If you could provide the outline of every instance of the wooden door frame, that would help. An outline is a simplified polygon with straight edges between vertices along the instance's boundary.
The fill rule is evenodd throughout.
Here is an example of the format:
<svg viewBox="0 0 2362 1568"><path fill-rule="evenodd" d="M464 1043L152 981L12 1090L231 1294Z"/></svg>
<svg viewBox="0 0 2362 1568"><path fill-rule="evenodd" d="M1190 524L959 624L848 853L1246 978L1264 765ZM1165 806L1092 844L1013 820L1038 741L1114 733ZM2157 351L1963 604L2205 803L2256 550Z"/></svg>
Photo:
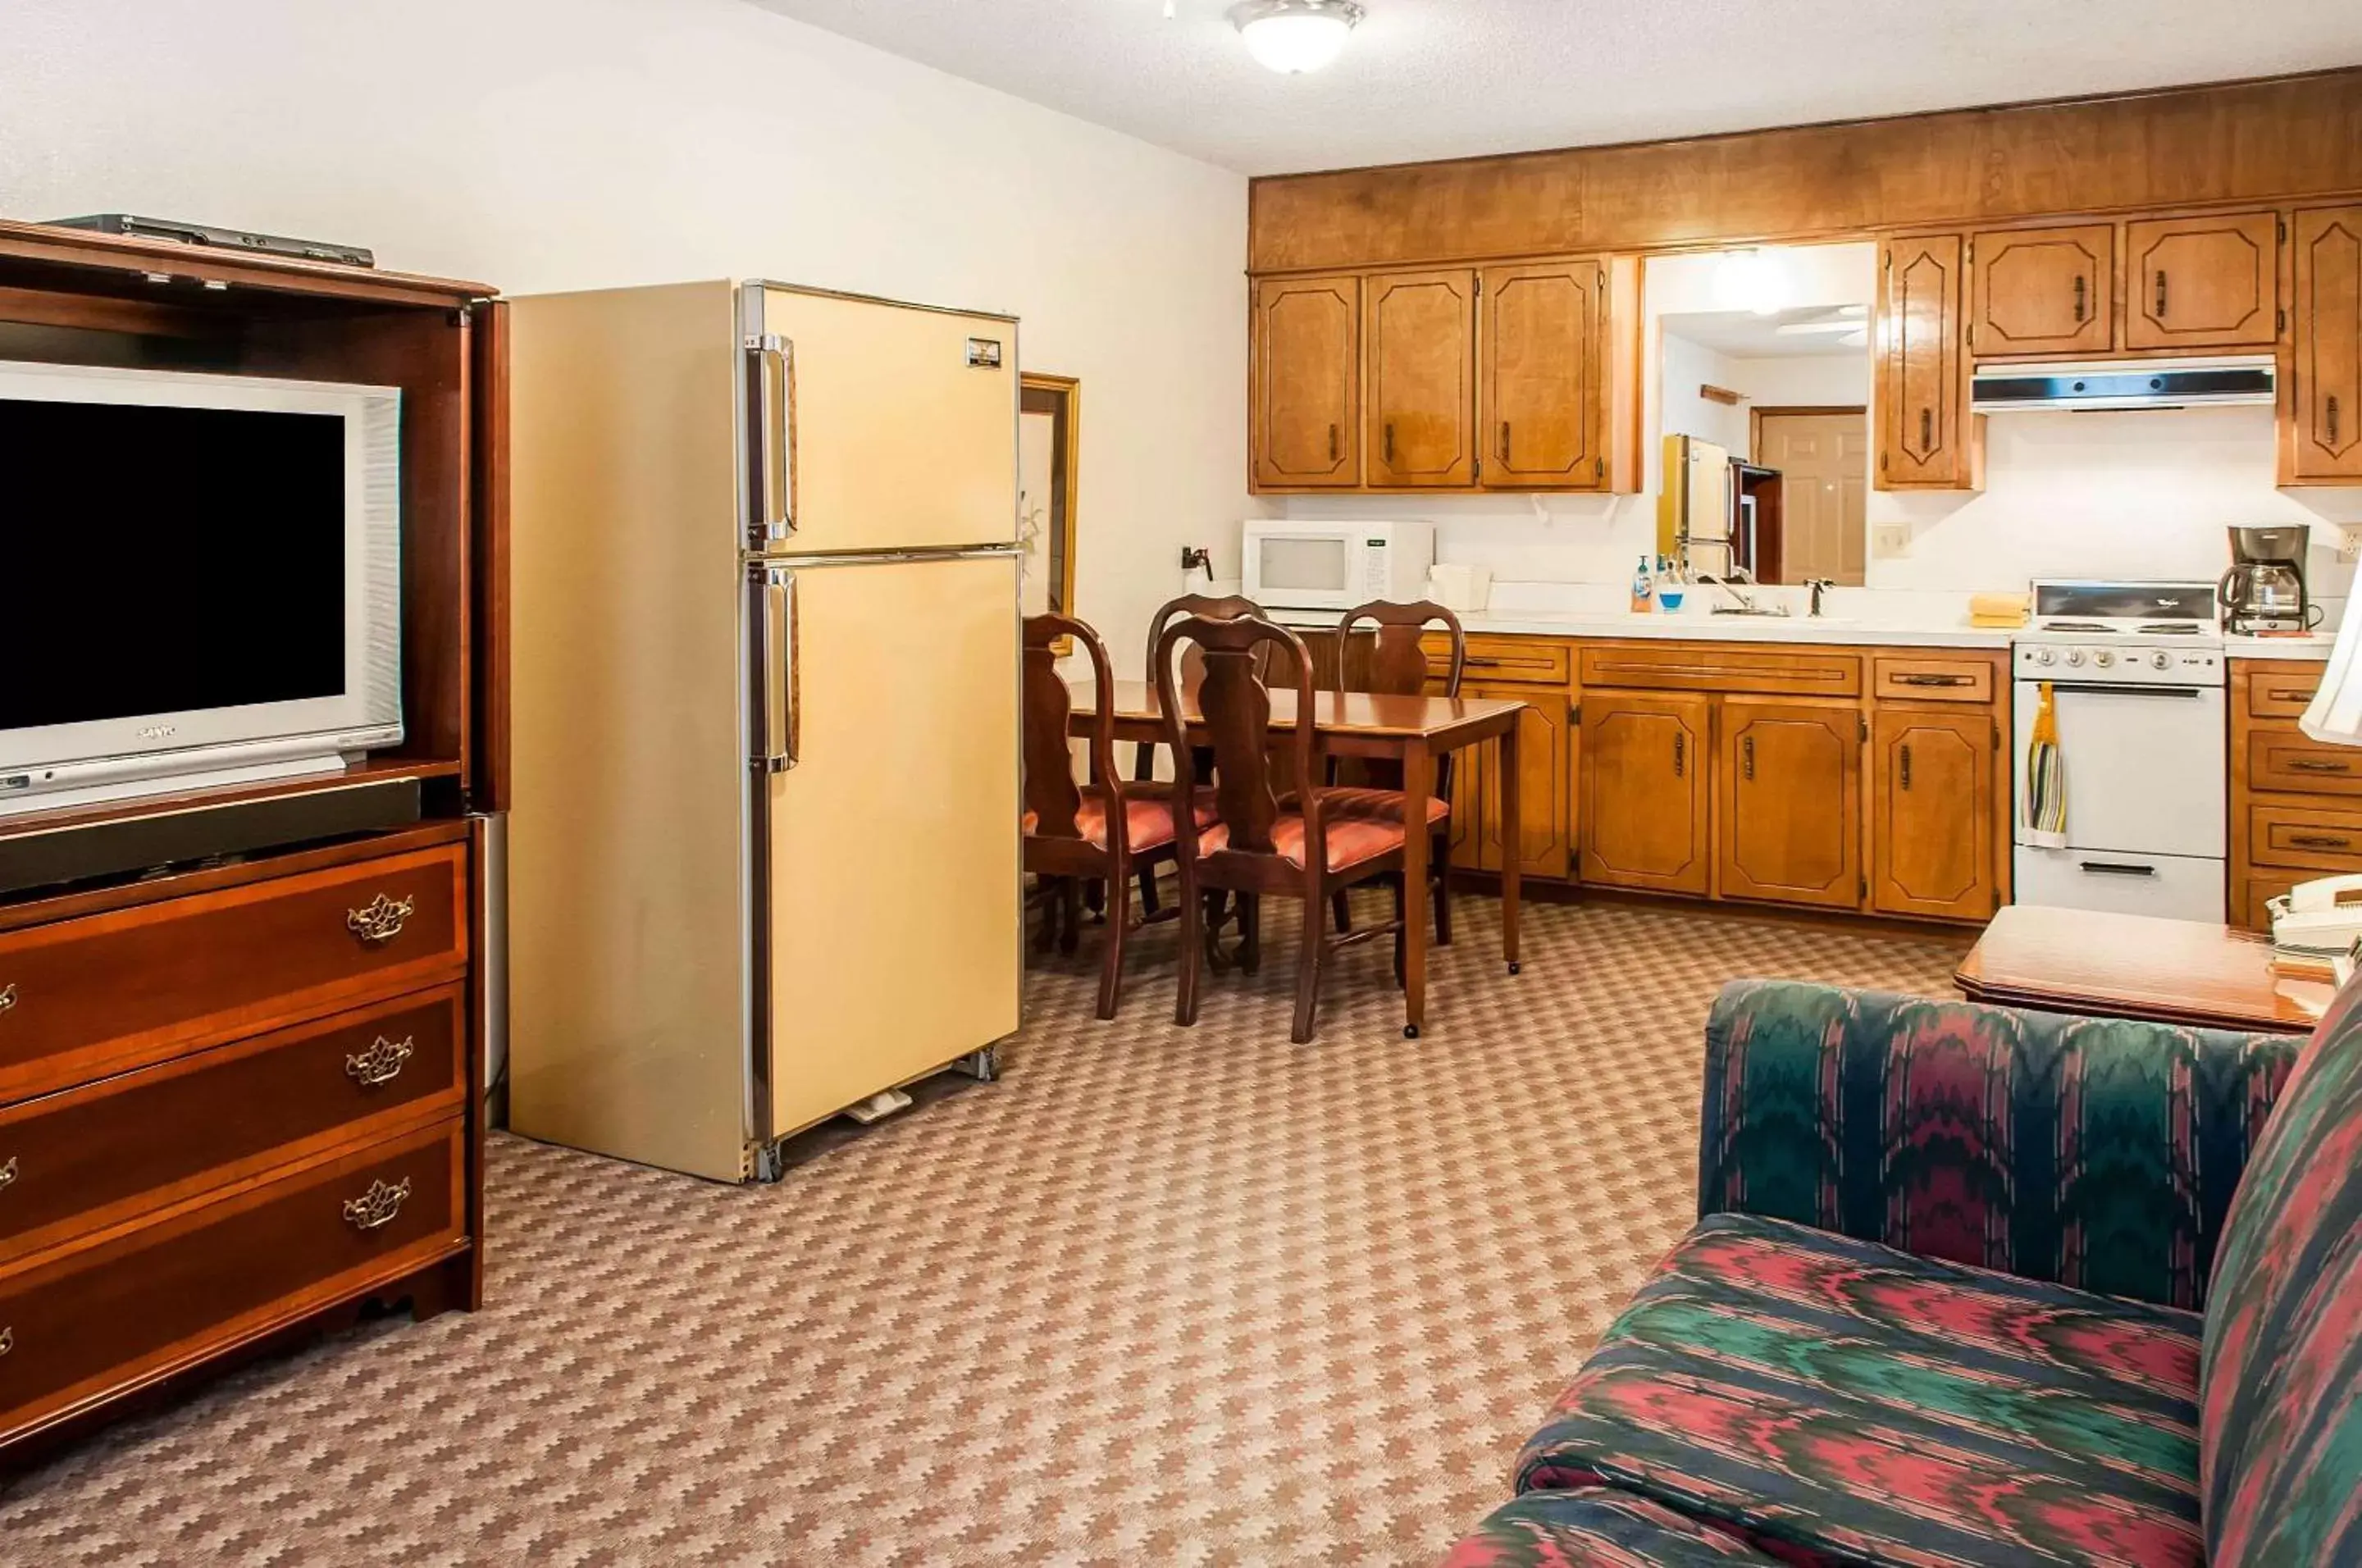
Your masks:
<svg viewBox="0 0 2362 1568"><path fill-rule="evenodd" d="M1076 618L1075 600L1076 526L1078 512L1080 379L1045 372L1021 372L1019 403L1020 414L1045 414L1054 420L1051 495L1046 505L1051 538L1050 559L1059 577L1048 608L1054 613ZM1055 647L1060 657L1072 651L1072 638L1061 638Z"/></svg>

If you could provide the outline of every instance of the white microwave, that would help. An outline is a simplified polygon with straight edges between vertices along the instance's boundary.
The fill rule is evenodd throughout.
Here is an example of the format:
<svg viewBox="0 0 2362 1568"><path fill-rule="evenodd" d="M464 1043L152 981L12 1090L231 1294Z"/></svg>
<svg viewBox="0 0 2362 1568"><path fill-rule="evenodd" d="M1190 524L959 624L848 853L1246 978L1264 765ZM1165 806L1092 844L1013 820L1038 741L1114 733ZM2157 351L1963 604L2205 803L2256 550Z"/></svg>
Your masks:
<svg viewBox="0 0 2362 1568"><path fill-rule="evenodd" d="M1425 520L1319 522L1253 519L1244 524L1242 587L1243 595L1268 609L1329 610L1341 613L1371 601L1413 602L1428 597L1428 574L1434 561L1434 525Z"/></svg>

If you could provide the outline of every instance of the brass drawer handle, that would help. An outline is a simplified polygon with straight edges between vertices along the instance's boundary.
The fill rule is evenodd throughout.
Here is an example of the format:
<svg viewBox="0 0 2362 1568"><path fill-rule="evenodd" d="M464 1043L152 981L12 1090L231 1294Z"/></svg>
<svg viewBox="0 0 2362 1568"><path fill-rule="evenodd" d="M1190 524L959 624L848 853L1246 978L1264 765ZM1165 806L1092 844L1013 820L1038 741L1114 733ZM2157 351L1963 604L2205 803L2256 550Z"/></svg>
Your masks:
<svg viewBox="0 0 2362 1568"><path fill-rule="evenodd" d="M400 1074L407 1061L414 1054L414 1035L394 1042L380 1034L367 1050L346 1057L345 1071L362 1088L373 1088L391 1081Z"/></svg>
<svg viewBox="0 0 2362 1568"><path fill-rule="evenodd" d="M408 896L396 901L381 891L363 908L348 911L348 929L365 944L382 944L399 934L415 910L415 899Z"/></svg>
<svg viewBox="0 0 2362 1568"><path fill-rule="evenodd" d="M20 1173L18 1156L11 1155L4 1164L0 1164L0 1191L15 1184Z"/></svg>
<svg viewBox="0 0 2362 1568"><path fill-rule="evenodd" d="M2343 760L2299 757L2288 759L2286 766L2293 771L2343 775L2350 772L2350 765Z"/></svg>
<svg viewBox="0 0 2362 1568"><path fill-rule="evenodd" d="M2312 834L2298 834L2290 835L2289 842L2293 846L2315 849L2350 849L2353 842L2347 836Z"/></svg>
<svg viewBox="0 0 2362 1568"><path fill-rule="evenodd" d="M389 1185L381 1180L373 1180L366 1194L343 1203L343 1218L360 1231L367 1231L381 1227L395 1219L413 1190L411 1179L405 1176L398 1185Z"/></svg>
<svg viewBox="0 0 2362 1568"><path fill-rule="evenodd" d="M14 1349L14 1334L13 1326L0 1327L0 1358L6 1355Z"/></svg>
<svg viewBox="0 0 2362 1568"><path fill-rule="evenodd" d="M2315 693L2313 690L2271 689L2265 693L2268 700L2276 701L2310 703Z"/></svg>
<svg viewBox="0 0 2362 1568"><path fill-rule="evenodd" d="M17 984L11 983L0 988L0 1015L14 1010L18 1000L18 988Z"/></svg>
<svg viewBox="0 0 2362 1568"><path fill-rule="evenodd" d="M1889 677L1896 684L1921 687L1964 687L1974 684L1974 678L1959 674L1900 673Z"/></svg>

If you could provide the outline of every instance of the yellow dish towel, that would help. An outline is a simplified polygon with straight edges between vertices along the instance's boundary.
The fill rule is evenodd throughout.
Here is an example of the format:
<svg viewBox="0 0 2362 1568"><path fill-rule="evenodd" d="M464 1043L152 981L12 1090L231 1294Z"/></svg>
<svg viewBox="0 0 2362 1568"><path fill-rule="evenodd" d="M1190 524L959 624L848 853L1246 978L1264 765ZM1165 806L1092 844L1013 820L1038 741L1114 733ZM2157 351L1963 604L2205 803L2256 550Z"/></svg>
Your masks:
<svg viewBox="0 0 2362 1568"><path fill-rule="evenodd" d="M2025 842L2040 847L2064 847L2066 844L2067 807L2066 782L2058 733L2053 685L2043 681L2038 688L2038 704L2032 728L2025 770L2025 792L2022 808Z"/></svg>

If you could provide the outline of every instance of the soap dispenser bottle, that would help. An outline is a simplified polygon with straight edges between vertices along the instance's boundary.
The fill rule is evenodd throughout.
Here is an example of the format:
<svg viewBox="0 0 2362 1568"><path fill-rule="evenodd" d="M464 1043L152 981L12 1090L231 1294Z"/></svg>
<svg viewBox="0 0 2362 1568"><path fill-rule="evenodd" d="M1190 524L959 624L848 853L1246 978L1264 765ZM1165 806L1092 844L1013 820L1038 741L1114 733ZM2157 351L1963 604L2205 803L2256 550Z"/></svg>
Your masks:
<svg viewBox="0 0 2362 1568"><path fill-rule="evenodd" d="M1653 608L1653 583L1650 572L1649 557L1644 553L1639 559L1631 587L1630 610L1634 613L1648 613Z"/></svg>

